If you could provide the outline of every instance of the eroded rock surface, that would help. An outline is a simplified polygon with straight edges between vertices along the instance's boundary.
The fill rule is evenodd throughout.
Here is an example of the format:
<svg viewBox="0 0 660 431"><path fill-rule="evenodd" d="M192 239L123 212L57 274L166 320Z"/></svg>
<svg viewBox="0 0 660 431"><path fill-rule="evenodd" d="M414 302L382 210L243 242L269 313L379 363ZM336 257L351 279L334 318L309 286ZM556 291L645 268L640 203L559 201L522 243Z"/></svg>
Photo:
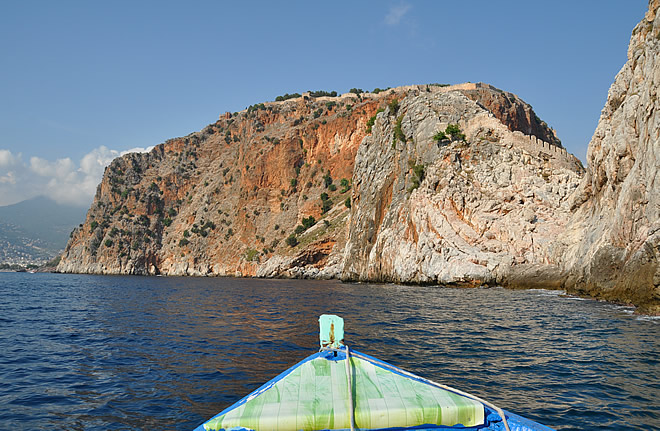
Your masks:
<svg viewBox="0 0 660 431"><path fill-rule="evenodd" d="M353 178L353 207L344 258L343 278L349 280L373 280L412 283L462 284L472 285L505 282L512 270L538 264L548 271L555 239L563 230L570 215L569 196L578 185L582 171L579 161L559 147L511 130L480 102L460 91L430 93L421 91L403 98L396 113L389 109L378 115L372 134L364 139L357 153ZM464 139L435 140L434 136L451 124L458 124L465 135ZM542 284L546 288L561 282L561 274L555 274ZM402 134L395 133L398 123Z"/></svg>
<svg viewBox="0 0 660 431"><path fill-rule="evenodd" d="M660 1L652 0L649 4L649 12L633 31L628 51L628 59L612 84L596 130L589 145L587 156L587 173L573 199L575 213L570 221L563 264L570 273L566 286L570 291L614 301L638 304L643 312L660 314L660 180L660 113L659 109L660 69Z"/></svg>
<svg viewBox="0 0 660 431"><path fill-rule="evenodd" d="M400 96L395 89L378 95L347 94L337 97L313 97L309 94L288 100L255 105L239 113L221 115L219 120L199 132L158 145L149 154L130 154L117 159L107 168L84 224L72 234L58 269L63 272L114 274L133 274L265 276L332 276L333 259L329 258L335 248L341 253L348 210L344 203L349 194L355 152L366 133L366 123L379 107ZM294 233L297 226L311 217L318 222L301 234ZM285 242L290 235L295 235L299 244L291 246ZM321 192L329 195L325 203L320 198Z"/></svg>
<svg viewBox="0 0 660 431"><path fill-rule="evenodd" d="M564 150L552 132L519 97L484 84L463 84L455 86L413 86L396 88L376 94L348 94L337 97L313 97L309 94L286 101L255 105L240 113L220 115L220 119L200 132L166 142L147 154L131 154L115 160L107 169L84 225L74 232L58 269L64 272L115 274L220 275L279 277L352 278L409 282L495 282L506 266L542 261L546 255L545 240L563 224L563 202L581 172L580 162ZM466 139L433 140L434 135L450 124L460 124ZM318 222L301 233L294 230L309 216ZM392 140L398 122L405 139ZM414 174L422 184L415 190L410 189ZM380 110L371 129L366 123Z"/></svg>

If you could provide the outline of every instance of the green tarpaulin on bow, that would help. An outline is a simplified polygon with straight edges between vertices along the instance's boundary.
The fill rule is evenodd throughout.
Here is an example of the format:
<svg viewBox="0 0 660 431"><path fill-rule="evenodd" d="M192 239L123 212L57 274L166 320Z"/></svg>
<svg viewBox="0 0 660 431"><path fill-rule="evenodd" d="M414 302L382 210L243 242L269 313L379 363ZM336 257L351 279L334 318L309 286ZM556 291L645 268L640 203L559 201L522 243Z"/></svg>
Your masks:
<svg viewBox="0 0 660 431"><path fill-rule="evenodd" d="M256 430L296 431L301 430L350 429L349 399L344 351L323 351L307 358L207 422L202 425L206 431L241 427ZM461 424L467 427L484 424L484 406L479 402L431 385L421 378L412 378L392 370L390 366L360 353L360 358L350 355L355 419L356 427L360 429L374 429L417 426L426 424L451 426Z"/></svg>

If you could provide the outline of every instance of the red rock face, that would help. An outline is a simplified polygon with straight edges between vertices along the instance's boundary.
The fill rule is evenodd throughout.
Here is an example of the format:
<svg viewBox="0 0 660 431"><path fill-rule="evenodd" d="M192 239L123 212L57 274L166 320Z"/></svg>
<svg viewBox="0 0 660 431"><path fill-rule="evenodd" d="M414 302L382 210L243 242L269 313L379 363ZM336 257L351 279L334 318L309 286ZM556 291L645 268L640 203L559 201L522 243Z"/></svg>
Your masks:
<svg viewBox="0 0 660 431"><path fill-rule="evenodd" d="M348 208L343 203L350 195L350 187L339 185L342 179L350 183L356 151L366 132L366 121L382 106L402 94L389 93L371 97L302 98L256 106L237 114L225 114L214 124L197 133L167 141L148 154L132 154L116 159L107 169L85 223L72 237L64 254L63 271L100 273L226 274L254 275L259 263L273 256L302 254L314 257L316 265L329 253L328 244L335 245L336 227L332 223L344 223ZM302 219L310 216L331 224L311 239L294 232ZM320 194L326 192L335 209L330 217L324 210ZM284 242L290 234L308 242L293 248Z"/></svg>

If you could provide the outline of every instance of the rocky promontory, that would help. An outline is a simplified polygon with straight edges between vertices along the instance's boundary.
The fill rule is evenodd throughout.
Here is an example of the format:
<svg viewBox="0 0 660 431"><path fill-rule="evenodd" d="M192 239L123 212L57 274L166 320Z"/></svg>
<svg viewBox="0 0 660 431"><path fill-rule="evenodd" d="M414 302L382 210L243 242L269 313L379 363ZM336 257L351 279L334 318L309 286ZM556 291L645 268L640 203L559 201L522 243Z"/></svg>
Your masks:
<svg viewBox="0 0 660 431"><path fill-rule="evenodd" d="M415 94L403 99L396 110L389 108L377 116L372 133L363 140L357 152L354 173L354 201L344 258L342 278L347 279L443 284L496 284L513 266L548 262L552 242L564 228L569 216L568 196L578 185L582 171L580 163L562 148L518 131L513 131L483 104L460 91ZM543 137L555 137L545 127ZM498 90L489 87L488 92L498 94ZM452 135L448 131L453 127L459 131Z"/></svg>
<svg viewBox="0 0 660 431"><path fill-rule="evenodd" d="M453 285L564 288L571 292L640 305L645 312L657 312L658 296L658 144L657 90L660 73L657 66L658 30L656 13L650 12L634 32L627 64L617 77L590 146L586 173L578 159L566 152L556 134L520 97L483 83L417 85L370 92L355 89L343 95L318 91L280 97L278 101L256 104L238 113L227 113L201 131L157 145L150 153L126 155L113 161L105 173L84 224L73 233L57 270L64 272L115 274L214 275L317 278ZM651 10L656 12L658 0L652 1Z"/></svg>
<svg viewBox="0 0 660 431"><path fill-rule="evenodd" d="M633 30L628 52L628 60L620 71L611 87L597 127L588 148L586 174L572 200L572 216L568 226L568 233L564 240L566 251L561 260L564 268L569 274L566 284L568 291L610 300L638 304L643 312L660 314L660 158L660 15L660 0L651 0L645 17Z"/></svg>
<svg viewBox="0 0 660 431"><path fill-rule="evenodd" d="M309 277L335 277L406 282L493 282L503 266L537 261L547 254L542 246L568 218L556 212L565 206L567 194L577 186L582 169L578 160L564 150L552 130L518 97L485 84L463 84L454 86L426 85L403 87L373 93L355 92L335 97L310 93L285 100L255 105L239 113L221 115L218 121L199 132L161 144L147 154L130 154L115 160L107 169L84 225L74 232L59 267L59 271L114 274L217 275ZM418 252L397 257L407 269L376 270L357 269L375 266L368 256L376 242L381 249L384 241L402 251L395 241L411 239ZM436 221L457 220L444 226L394 218L401 210L410 216L426 210ZM429 259L435 263L418 272L409 269ZM384 269L386 252L374 257ZM435 232L439 242L429 241L428 228ZM373 229L388 236L363 236ZM422 230L402 234L413 225Z"/></svg>

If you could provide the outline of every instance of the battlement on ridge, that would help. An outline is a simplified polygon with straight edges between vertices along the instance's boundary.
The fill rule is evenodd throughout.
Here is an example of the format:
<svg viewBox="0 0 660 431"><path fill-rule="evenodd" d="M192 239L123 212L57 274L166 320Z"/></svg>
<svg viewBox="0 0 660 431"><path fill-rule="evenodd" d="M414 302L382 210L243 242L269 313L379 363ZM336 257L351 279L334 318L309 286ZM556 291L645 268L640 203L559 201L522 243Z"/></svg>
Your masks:
<svg viewBox="0 0 660 431"><path fill-rule="evenodd" d="M515 131L501 140L502 145L511 145L515 147L523 149L532 155L546 160L557 166L580 172L584 169L579 159L570 153L568 153L566 149L544 141L534 136L524 134L519 131Z"/></svg>

